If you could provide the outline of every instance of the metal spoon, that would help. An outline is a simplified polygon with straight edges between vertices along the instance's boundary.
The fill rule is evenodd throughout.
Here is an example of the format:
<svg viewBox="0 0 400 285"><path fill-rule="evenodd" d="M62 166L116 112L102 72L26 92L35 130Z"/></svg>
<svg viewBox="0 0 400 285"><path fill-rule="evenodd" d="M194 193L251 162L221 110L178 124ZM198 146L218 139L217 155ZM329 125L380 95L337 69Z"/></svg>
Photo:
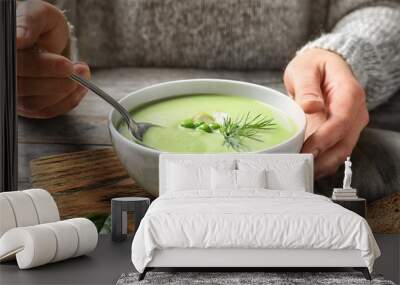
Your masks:
<svg viewBox="0 0 400 285"><path fill-rule="evenodd" d="M112 97L104 91L91 82L83 78L76 74L72 74L69 78L77 82L81 85L87 88L93 92L111 105L119 112L126 123L129 130L133 137L143 144L143 135L149 128L154 127L159 127L159 126L151 123L141 122L137 122L132 119L128 111Z"/></svg>

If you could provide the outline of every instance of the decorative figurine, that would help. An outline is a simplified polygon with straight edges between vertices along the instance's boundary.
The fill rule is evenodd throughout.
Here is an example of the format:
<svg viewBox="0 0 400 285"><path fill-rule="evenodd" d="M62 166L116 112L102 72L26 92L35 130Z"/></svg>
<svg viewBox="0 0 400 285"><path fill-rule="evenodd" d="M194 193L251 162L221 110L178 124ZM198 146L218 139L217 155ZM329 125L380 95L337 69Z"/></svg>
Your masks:
<svg viewBox="0 0 400 285"><path fill-rule="evenodd" d="M344 162L345 166L343 183L343 187L341 188L334 188L332 195L332 199L335 200L351 200L358 199L357 192L357 190L351 187L352 173L352 162L350 161L350 157L347 157L346 161Z"/></svg>
<svg viewBox="0 0 400 285"><path fill-rule="evenodd" d="M352 164L350 160L350 157L347 157L347 160L344 162L345 166L344 176L343 185L343 189L352 189L351 184L352 174L352 170L351 168Z"/></svg>

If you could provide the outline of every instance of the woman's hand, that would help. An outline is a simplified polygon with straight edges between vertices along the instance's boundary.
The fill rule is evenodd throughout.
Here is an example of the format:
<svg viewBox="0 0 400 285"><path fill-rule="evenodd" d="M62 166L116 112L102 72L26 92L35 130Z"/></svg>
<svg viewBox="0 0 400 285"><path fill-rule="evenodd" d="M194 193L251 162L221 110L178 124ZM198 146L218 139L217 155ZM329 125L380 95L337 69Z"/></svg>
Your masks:
<svg viewBox="0 0 400 285"><path fill-rule="evenodd" d="M20 115L33 118L52 118L67 112L77 106L87 90L68 78L73 71L90 80L90 69L85 63L73 63L65 57L60 55L67 45L69 37L69 28L63 13L54 6L39 0L30 0L18 4L17 11L17 34L16 38L17 54L17 92L18 96L17 107Z"/></svg>
<svg viewBox="0 0 400 285"><path fill-rule="evenodd" d="M302 153L313 153L315 160L315 174L317 178L335 173L339 167L351 153L358 140L360 133L368 123L369 117L365 99L365 92L354 76L349 66L341 56L326 50L314 48L298 54L289 64L285 71L284 82L288 92L302 108L306 114L307 119L306 140L302 149Z"/></svg>

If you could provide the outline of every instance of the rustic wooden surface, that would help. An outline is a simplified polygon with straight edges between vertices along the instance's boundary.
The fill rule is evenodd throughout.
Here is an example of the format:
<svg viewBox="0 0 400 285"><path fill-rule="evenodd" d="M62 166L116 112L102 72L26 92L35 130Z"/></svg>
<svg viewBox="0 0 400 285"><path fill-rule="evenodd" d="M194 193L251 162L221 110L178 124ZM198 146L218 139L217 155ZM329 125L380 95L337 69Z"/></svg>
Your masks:
<svg viewBox="0 0 400 285"><path fill-rule="evenodd" d="M139 196L153 198L137 185L128 175L120 163L112 148L106 148L97 150L76 152L49 156L37 159L31 161L32 186L36 188L42 188L48 190L55 199L61 215L63 219L68 218L86 216L90 214L110 214L110 200L115 197L134 196Z"/></svg>

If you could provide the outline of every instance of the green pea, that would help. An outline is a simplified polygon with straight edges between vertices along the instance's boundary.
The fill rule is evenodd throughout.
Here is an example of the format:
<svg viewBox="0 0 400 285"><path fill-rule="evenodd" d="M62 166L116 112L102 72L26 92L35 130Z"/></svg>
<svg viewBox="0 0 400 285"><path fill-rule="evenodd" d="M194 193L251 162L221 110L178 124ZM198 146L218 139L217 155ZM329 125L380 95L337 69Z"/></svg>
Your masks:
<svg viewBox="0 0 400 285"><path fill-rule="evenodd" d="M193 119L189 118L190 119L186 119L181 122L180 125L181 126L185 128L192 128L192 129L196 127L194 121L193 123Z"/></svg>
<svg viewBox="0 0 400 285"><path fill-rule="evenodd" d="M210 133L212 132L212 129L208 126L210 125L203 123L205 124L201 124L198 128L197 126L197 129Z"/></svg>
<svg viewBox="0 0 400 285"><path fill-rule="evenodd" d="M220 128L221 127L220 124L216 123L209 123L208 125L211 129L215 130Z"/></svg>
<svg viewBox="0 0 400 285"><path fill-rule="evenodd" d="M204 124L206 124L202 121L196 121L198 122L194 122L194 128L197 128Z"/></svg>

